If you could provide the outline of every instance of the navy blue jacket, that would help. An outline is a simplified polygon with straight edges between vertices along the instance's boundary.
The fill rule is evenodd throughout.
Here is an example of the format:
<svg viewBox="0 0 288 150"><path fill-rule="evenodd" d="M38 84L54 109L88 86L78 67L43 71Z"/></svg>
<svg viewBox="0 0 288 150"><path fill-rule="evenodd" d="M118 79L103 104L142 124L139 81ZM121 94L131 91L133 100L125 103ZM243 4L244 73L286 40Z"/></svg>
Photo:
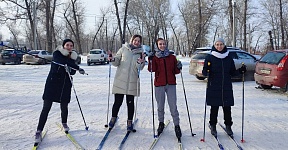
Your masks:
<svg viewBox="0 0 288 150"><path fill-rule="evenodd" d="M239 71L235 69L235 65L233 59L229 56L228 56L224 58L218 58L214 56L211 54L212 55L208 55L205 59L204 66L202 72L204 76L208 76L208 80L206 94L206 99L207 105L212 106L234 106L234 101L231 76L232 77L233 76L239 75ZM227 52L227 48L226 47L222 50ZM213 45L212 50L217 51ZM210 66L208 66L208 62L210 62ZM207 70L209 70L209 74L208 72Z"/></svg>
<svg viewBox="0 0 288 150"><path fill-rule="evenodd" d="M42 95L43 100L47 100L60 103L68 103L70 102L71 94L71 90L72 84L69 77L68 73L66 71L64 66L59 65L52 62L51 65L50 71L47 78L44 91L43 96ZM75 64L75 60L72 59L67 56L65 56L58 50L56 50L53 54L53 61L63 65L67 64L67 66L74 68L78 70L79 70L79 66ZM73 75L77 72L76 71L72 69L68 69L70 70L70 74Z"/></svg>

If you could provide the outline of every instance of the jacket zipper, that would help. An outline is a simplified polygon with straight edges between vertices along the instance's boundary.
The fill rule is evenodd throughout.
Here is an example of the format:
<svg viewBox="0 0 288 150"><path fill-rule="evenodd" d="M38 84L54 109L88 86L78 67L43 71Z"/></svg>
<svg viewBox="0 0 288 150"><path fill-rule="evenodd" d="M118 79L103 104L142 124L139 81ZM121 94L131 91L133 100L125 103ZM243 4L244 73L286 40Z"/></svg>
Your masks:
<svg viewBox="0 0 288 150"><path fill-rule="evenodd" d="M166 61L164 57L164 66L165 70L166 82L166 86L168 83L168 78L167 80L168 77L167 72Z"/></svg>
<svg viewBox="0 0 288 150"><path fill-rule="evenodd" d="M224 106L224 70L223 61L221 58L222 66L222 98L223 108Z"/></svg>

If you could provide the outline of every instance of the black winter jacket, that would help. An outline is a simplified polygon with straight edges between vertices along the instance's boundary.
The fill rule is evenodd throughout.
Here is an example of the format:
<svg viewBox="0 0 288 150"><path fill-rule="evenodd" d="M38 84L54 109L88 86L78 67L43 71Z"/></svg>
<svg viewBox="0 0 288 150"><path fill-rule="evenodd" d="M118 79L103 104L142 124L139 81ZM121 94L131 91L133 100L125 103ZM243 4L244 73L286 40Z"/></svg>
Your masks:
<svg viewBox="0 0 288 150"><path fill-rule="evenodd" d="M60 65L56 64L57 63L61 64L65 65L66 64L68 66L76 69L79 70L79 66L75 64L75 60L72 59L67 56L64 56L60 51L62 50L56 50L53 54L53 61L56 62L56 63L51 62L51 67L46 82L43 97L42 95L43 100L47 100L60 103L68 103L70 102L71 94L71 90L72 84L70 80L69 76L65 69L65 67ZM68 69L70 70L70 74L73 75L77 72L76 71L72 69Z"/></svg>
<svg viewBox="0 0 288 150"><path fill-rule="evenodd" d="M202 71L203 75L208 76L208 80L206 94L206 99L207 105L212 106L234 106L234 101L232 83L231 77L234 76L239 75L239 71L235 69L235 65L233 59L229 56L224 57L226 58L218 58L214 56L211 54L212 55L208 55L205 59L204 66ZM212 50L213 51L217 51L213 45ZM225 47L223 51L227 52L227 48ZM208 62L210 62L210 66L208 66ZM209 74L208 72L207 70L209 70Z"/></svg>

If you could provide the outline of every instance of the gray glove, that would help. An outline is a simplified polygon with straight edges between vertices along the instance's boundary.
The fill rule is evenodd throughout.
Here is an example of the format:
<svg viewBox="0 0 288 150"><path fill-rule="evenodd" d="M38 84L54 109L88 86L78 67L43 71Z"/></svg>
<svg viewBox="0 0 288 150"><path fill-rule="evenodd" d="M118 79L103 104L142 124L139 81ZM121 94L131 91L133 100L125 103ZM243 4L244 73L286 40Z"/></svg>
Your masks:
<svg viewBox="0 0 288 150"><path fill-rule="evenodd" d="M182 64L180 60L178 60L177 63L177 68L180 70L182 70Z"/></svg>
<svg viewBox="0 0 288 150"><path fill-rule="evenodd" d="M85 73L84 69L80 68L79 69L79 73L81 74L85 74Z"/></svg>

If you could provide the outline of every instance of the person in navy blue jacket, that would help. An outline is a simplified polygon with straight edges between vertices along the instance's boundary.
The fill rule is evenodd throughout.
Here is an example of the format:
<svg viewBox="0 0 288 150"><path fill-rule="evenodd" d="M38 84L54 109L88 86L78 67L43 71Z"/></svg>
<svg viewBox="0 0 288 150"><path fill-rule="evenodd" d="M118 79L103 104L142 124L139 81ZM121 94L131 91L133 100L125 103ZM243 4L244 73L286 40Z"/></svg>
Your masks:
<svg viewBox="0 0 288 150"><path fill-rule="evenodd" d="M78 66L75 62L77 58L77 53L72 50L74 46L74 42L70 39L64 39L62 46L63 47L53 52L53 61L51 62L51 66L46 82L44 92L42 97L43 101L43 107L40 116L35 137L35 143L39 143L42 139L41 138L42 131L44 127L47 120L48 114L52 106L52 103L55 102L60 103L62 123L64 130L68 132L69 128L67 124L68 110L68 103L70 102L71 94L71 90L72 84L69 75L74 75L78 69L80 74L85 74L85 71ZM62 66L67 64L67 67ZM69 74L68 73L69 70Z"/></svg>
<svg viewBox="0 0 288 150"><path fill-rule="evenodd" d="M208 77L207 89L206 94L206 102L208 106L211 106L210 113L210 120L209 122L211 130L211 135L217 135L216 127L218 114L219 106L222 106L224 115L224 123L226 126L226 130L229 135L233 135L231 127L233 123L231 113L231 106L234 106L234 99L233 94L232 81L231 77L234 76L239 75L239 73L246 73L246 67L244 64L240 69L236 70L234 62L232 58L228 55L229 53L223 39L219 37L215 42L213 46L212 45L211 55L208 55L205 59L204 66L202 71L203 75Z"/></svg>

